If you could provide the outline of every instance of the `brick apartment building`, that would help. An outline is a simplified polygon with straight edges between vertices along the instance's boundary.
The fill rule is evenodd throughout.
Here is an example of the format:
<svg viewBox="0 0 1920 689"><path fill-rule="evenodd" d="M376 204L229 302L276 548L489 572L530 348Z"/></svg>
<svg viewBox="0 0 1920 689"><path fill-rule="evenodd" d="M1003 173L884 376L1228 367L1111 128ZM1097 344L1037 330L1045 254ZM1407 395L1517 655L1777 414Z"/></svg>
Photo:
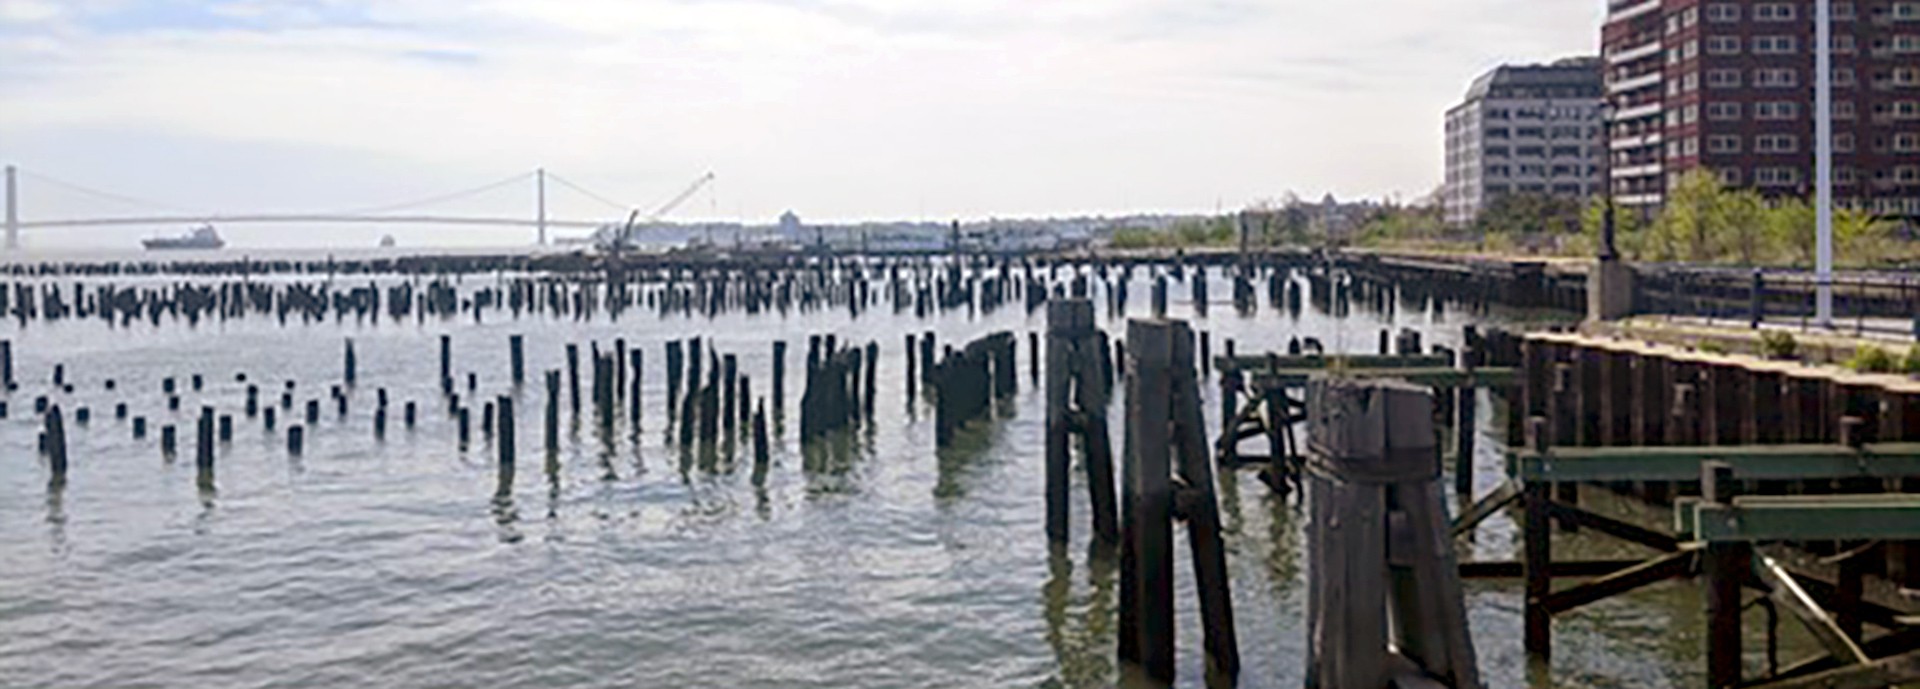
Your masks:
<svg viewBox="0 0 1920 689"><path fill-rule="evenodd" d="M1601 32L1606 91L1613 109L1610 137L1613 187L1619 201L1627 206L1656 207L1681 173L1705 167L1733 186L1751 187L1770 195L1812 195L1814 180L1814 5L1811 1L1713 0L1609 0L1609 14ZM1833 0L1834 187L1836 204L1890 216L1920 217L1920 0Z"/></svg>

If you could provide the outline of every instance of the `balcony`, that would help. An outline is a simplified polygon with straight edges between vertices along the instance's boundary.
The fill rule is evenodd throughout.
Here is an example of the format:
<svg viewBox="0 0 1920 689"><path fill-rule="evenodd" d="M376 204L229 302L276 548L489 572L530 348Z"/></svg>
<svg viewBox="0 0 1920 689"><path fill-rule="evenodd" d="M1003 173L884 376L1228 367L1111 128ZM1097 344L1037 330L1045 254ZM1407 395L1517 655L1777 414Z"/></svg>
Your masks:
<svg viewBox="0 0 1920 689"><path fill-rule="evenodd" d="M1647 0L1647 1L1621 8L1612 9L1609 13L1607 22L1621 22L1631 20L1635 18L1659 11L1661 6L1661 0Z"/></svg>
<svg viewBox="0 0 1920 689"><path fill-rule="evenodd" d="M1614 179L1620 179L1653 176L1659 176L1662 171L1662 165L1658 162L1633 165L1612 168L1610 177Z"/></svg>
<svg viewBox="0 0 1920 689"><path fill-rule="evenodd" d="M1608 65L1616 65L1660 55L1662 48L1661 42L1657 38L1642 45L1615 52L1607 58Z"/></svg>
<svg viewBox="0 0 1920 689"><path fill-rule="evenodd" d="M1660 100L1640 105L1623 108L1614 112L1612 118L1613 122L1624 122L1651 117L1659 117L1663 112L1664 104Z"/></svg>
<svg viewBox="0 0 1920 689"><path fill-rule="evenodd" d="M1664 77L1664 73L1657 69L1646 74L1614 82L1608 85L1608 93L1612 95L1660 85Z"/></svg>
<svg viewBox="0 0 1920 689"><path fill-rule="evenodd" d="M1663 143L1663 136L1659 131L1623 137L1614 137L1610 143L1610 150L1618 151L1656 145Z"/></svg>
<svg viewBox="0 0 1920 689"><path fill-rule="evenodd" d="M1662 204L1662 195L1659 193L1643 193L1641 194L1633 194L1623 195L1616 197L1617 203L1627 206L1648 206Z"/></svg>

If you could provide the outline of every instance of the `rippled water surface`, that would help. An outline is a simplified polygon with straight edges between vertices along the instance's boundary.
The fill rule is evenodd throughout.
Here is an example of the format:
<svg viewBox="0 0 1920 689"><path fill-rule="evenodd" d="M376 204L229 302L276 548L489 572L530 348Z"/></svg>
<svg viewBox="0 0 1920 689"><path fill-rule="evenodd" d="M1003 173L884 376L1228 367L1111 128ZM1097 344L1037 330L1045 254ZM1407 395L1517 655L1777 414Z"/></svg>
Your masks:
<svg viewBox="0 0 1920 689"><path fill-rule="evenodd" d="M13 340L22 389L7 397L15 413L0 424L0 687L618 687L641 686L807 687L1099 686L1114 683L1115 569L1087 555L1084 486L1075 486L1074 545L1051 552L1043 535L1043 400L1026 375L1025 333L1045 325L1019 307L925 319L893 314L885 303L855 319L836 311L710 318L629 313L618 321L530 316L281 325L266 318L114 328L97 321L0 323L0 337ZM1220 488L1244 667L1241 687L1300 687L1305 599L1301 510L1279 501L1249 473L1225 474ZM1555 683L1582 686L1690 686L1698 683L1698 596L1677 583L1595 606L1557 621ZM699 334L737 356L757 395L769 394L771 340L789 340L787 403L765 485L755 485L744 443L684 454L668 435L664 342ZM905 394L904 334L935 330L944 344L1003 329L1018 333L1022 389L947 451L935 452L930 406ZM611 345L617 336L646 351L643 422L604 433L563 406L562 449L549 465L541 449L542 370L564 367L565 343ZM1290 335L1316 335L1332 349L1370 351L1383 324L1428 330L1427 341L1456 344L1466 316L1453 311L1290 315L1266 305L1250 316L1215 303L1204 318L1176 295L1172 313L1249 353L1283 348ZM873 424L803 451L796 438L807 334L880 343L878 406ZM475 427L473 446L461 450L437 387L437 337L451 333L462 391L470 401L515 396L520 462L511 500L494 500L494 449ZM1492 687L1526 684L1516 582L1472 582L1468 606L1483 673ZM55 399L94 410L90 425L69 420L72 469L64 490L50 489L44 460L36 460L33 397L46 393L53 363L64 363L76 391ZM239 414L244 387L234 376L244 372L272 403L283 380L297 380L297 403L320 398L324 410L303 457L289 457L281 434ZM215 492L195 487L192 427L201 404L235 415L235 438L220 449ZM1191 575L1178 552L1181 684L1203 683ZM345 419L327 401L348 336L356 342L360 375ZM1496 516L1472 547L1482 559L1514 557L1512 522ZM1496 420L1483 411L1479 482L1485 491L1497 481ZM528 385L516 389L507 378L508 335L527 335ZM384 442L372 436L375 389L387 388L396 411ZM140 442L110 412L115 400L150 418L152 434ZM165 461L156 445L161 424L180 426L180 458ZM181 378L182 411L167 412L160 379ZM404 429L396 410L408 399L421 405L419 426ZM1132 310L1144 312L1148 284L1136 276ZM1208 385L1206 413L1217 424L1217 390ZM1124 396L1117 391L1111 427L1119 433ZM186 390L191 373L206 375L205 391ZM1101 326L1118 335L1125 325L1104 312ZM1216 276L1212 295L1232 294Z"/></svg>

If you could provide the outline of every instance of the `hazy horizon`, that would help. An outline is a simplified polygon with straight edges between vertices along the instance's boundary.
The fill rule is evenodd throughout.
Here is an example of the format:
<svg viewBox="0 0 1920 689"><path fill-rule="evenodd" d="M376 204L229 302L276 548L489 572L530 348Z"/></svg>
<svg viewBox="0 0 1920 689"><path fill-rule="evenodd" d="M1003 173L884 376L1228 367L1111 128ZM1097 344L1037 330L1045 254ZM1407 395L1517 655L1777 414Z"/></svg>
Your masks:
<svg viewBox="0 0 1920 689"><path fill-rule="evenodd" d="M218 213L331 211L375 207L474 187L544 168L621 204L652 209L710 170L718 180L668 217L766 224L786 209L820 222L1216 212L1294 192L1306 197L1418 198L1440 182L1442 114L1480 73L1499 64L1544 62L1594 51L1602 2L1360 0L1340 3L1142 0L910 4L863 0L578 0L546 3L371 0L0 0L0 122L0 161L22 169L23 221L165 212ZM237 246L369 246L385 233L408 245L520 245L531 241L531 229L237 225L221 229ZM531 182L420 210L461 215L532 217ZM115 246L184 227L30 231L32 247ZM561 185L548 184L550 218L613 221L625 212ZM57 187L47 177L159 204L112 201Z"/></svg>

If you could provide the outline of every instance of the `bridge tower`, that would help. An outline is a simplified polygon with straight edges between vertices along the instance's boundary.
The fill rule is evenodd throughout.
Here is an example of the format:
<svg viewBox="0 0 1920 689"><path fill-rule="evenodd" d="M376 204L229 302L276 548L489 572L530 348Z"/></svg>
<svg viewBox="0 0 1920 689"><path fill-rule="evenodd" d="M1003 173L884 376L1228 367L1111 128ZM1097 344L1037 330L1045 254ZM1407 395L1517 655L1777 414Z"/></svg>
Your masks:
<svg viewBox="0 0 1920 689"><path fill-rule="evenodd" d="M4 168L5 202L5 249L10 250L17 250L19 246L19 228L16 171L15 166L9 165Z"/></svg>
<svg viewBox="0 0 1920 689"><path fill-rule="evenodd" d="M537 209L537 216L536 220L538 236L537 241L538 245L543 246L548 244L547 235L545 199L545 181L546 177L544 168L537 168L536 173Z"/></svg>

